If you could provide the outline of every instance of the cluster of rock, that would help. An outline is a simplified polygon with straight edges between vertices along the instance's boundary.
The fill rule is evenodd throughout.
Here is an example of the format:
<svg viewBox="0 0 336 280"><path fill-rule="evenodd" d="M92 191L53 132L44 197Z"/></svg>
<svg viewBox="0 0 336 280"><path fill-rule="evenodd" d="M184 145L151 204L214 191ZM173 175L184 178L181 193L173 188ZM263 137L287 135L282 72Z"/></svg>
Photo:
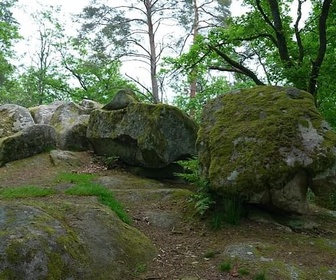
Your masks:
<svg viewBox="0 0 336 280"><path fill-rule="evenodd" d="M240 197L246 202L292 213L305 213L307 209L307 192L309 187L315 193L323 205L330 207L336 204L336 186L334 182L336 166L336 135L329 127L315 107L313 98L309 93L293 88L263 86L226 93L208 102L204 109L200 127L178 108L162 104L155 105L138 102L134 93L126 90L120 91L111 102L103 107L93 101L83 100L79 105L72 102L57 102L28 109L15 105L0 105L0 166L12 160L30 156L55 147L62 150L82 151L92 149L97 155L116 156L129 165L155 170L165 168L175 161L195 155L197 149L202 175L209 181L213 192L225 197Z"/></svg>
<svg viewBox="0 0 336 280"><path fill-rule="evenodd" d="M55 102L49 105L43 105L29 109L13 104L0 105L0 166L11 161L31 156L38 153L56 148L62 150L83 151L93 149L96 154L107 156L117 156L123 161L131 165L155 169L166 167L174 161L187 158L195 154L195 143L197 136L198 126L188 116L175 107L162 104L154 105L137 102L135 94L129 91L121 90L110 103L101 108L100 104L90 100L84 100L79 104L72 102Z"/></svg>

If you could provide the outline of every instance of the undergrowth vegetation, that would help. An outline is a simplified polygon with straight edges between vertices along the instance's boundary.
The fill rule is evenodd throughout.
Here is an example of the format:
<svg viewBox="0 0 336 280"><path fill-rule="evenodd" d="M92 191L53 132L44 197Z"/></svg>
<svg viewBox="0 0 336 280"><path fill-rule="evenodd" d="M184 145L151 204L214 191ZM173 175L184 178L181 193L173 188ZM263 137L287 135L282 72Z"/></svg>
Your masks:
<svg viewBox="0 0 336 280"><path fill-rule="evenodd" d="M201 216L210 216L210 224L213 229L218 229L222 226L223 222L233 225L237 225L239 222L243 212L243 205L242 200L240 197L232 195L224 196L220 196L211 191L209 180L201 175L199 165L198 158L178 162L185 168L185 173L178 173L177 176L193 184L197 187L197 191L191 198L191 200L194 204L195 212Z"/></svg>

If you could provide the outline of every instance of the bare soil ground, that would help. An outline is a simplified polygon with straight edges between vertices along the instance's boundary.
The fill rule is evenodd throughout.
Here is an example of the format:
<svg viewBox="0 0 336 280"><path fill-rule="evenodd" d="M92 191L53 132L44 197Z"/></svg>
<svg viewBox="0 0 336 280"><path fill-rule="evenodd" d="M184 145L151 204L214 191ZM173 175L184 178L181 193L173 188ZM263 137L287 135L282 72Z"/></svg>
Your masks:
<svg viewBox="0 0 336 280"><path fill-rule="evenodd" d="M224 225L217 231L212 230L209 219L201 219L191 215L192 206L189 201L191 186L182 183L158 181L139 178L122 169L108 170L93 162L90 154L80 153L83 165L78 167L60 166L56 167L51 165L48 154L36 156L26 160L10 163L0 169L0 187L13 187L27 185L35 185L58 188L62 187L55 180L55 176L60 172L89 172L97 175L97 181L110 188L114 191L117 198L124 204L133 220L133 225L149 237L157 249L157 256L151 263L140 265L129 279L176 279L191 280L202 279L206 280L233 279L308 279L336 279L336 213L312 205L306 216L286 218L287 224L283 225L274 222L258 222L244 217L237 226L229 225Z"/></svg>

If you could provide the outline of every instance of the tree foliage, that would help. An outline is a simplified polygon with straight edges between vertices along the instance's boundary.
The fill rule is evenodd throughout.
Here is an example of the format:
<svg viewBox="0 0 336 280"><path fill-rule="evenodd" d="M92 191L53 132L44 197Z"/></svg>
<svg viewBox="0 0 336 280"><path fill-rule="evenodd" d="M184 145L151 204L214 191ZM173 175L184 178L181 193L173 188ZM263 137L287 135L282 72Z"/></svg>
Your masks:
<svg viewBox="0 0 336 280"><path fill-rule="evenodd" d="M14 69L13 65L10 62L10 60L13 56L13 51L12 47L15 41L15 40L19 38L18 29L18 24L14 18L11 9L15 5L16 0L5 0L0 2L0 100L8 98L9 95L7 91L13 86L10 80L12 75L13 75Z"/></svg>
<svg viewBox="0 0 336 280"><path fill-rule="evenodd" d="M120 70L121 64L119 60L113 59L102 52L97 51L92 51L89 40L84 38L80 39L76 38L70 38L61 49L62 57L62 64L79 86L74 89L72 93L72 98L75 100L79 100L85 98L94 100L100 102L105 103L122 88L130 88L137 92L138 90L135 84L129 81L121 75Z"/></svg>
<svg viewBox="0 0 336 280"><path fill-rule="evenodd" d="M258 0L245 0L244 5L248 8L248 12L238 17L228 19L226 28L215 28L206 36L200 35L196 46L178 60L176 65L188 69L201 64L208 69L226 72L247 76L257 84L278 84L294 86L308 91L315 96L323 92L323 84L327 74L324 68L329 66L327 61L333 51L333 43L335 20L335 8L332 4L332 0L318 1L314 0L307 20L302 21L303 5L308 4L301 0L294 1ZM293 18L289 12L296 8L296 14Z"/></svg>

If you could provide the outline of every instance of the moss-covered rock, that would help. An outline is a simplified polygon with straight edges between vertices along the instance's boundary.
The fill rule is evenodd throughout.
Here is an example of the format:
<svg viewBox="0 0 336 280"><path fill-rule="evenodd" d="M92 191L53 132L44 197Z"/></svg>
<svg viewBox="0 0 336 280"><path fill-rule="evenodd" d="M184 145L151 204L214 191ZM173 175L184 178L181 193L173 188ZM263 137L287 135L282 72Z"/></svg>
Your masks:
<svg viewBox="0 0 336 280"><path fill-rule="evenodd" d="M89 199L79 202L64 199L57 201L40 201L2 202L0 208L0 279L110 279L114 280L127 279L132 276L138 266L145 264L155 256L155 251L153 245L142 233L120 221L118 217L113 212Z"/></svg>
<svg viewBox="0 0 336 280"><path fill-rule="evenodd" d="M93 108L88 109L81 106L73 102L69 102L58 106L51 118L50 123L56 129L57 137L57 147L62 150L85 151L91 148L89 143L86 138L86 133L89 115Z"/></svg>
<svg viewBox="0 0 336 280"><path fill-rule="evenodd" d="M110 111L104 110L96 110L91 113L87 132L87 136L91 143L96 154L110 156L117 156L127 164L149 168L161 168L168 165L175 160L182 159L195 154L195 145L198 127L187 115L175 107L163 104L153 105L141 103L131 103L124 109Z"/></svg>
<svg viewBox="0 0 336 280"><path fill-rule="evenodd" d="M21 106L12 104L6 104L1 106L0 107L0 138L9 136L22 130L35 124L33 119L29 111L25 108Z"/></svg>
<svg viewBox="0 0 336 280"><path fill-rule="evenodd" d="M19 132L7 137L0 138L0 166L8 162L29 157L46 151L56 147L56 136L55 129L48 125L34 125L26 128Z"/></svg>
<svg viewBox="0 0 336 280"><path fill-rule="evenodd" d="M335 161L335 154L336 134L332 132L315 107L313 97L308 93L297 89L273 86L259 86L254 88L241 90L227 93L209 102L206 106L203 115L197 143L203 176L209 178L212 189L219 194L243 196L248 202L271 206L281 210L303 214L306 210L306 192L312 178L328 169Z"/></svg>
<svg viewBox="0 0 336 280"><path fill-rule="evenodd" d="M104 110L117 110L125 108L131 103L138 102L138 99L135 93L130 89L123 89L117 92L117 93L110 102L103 107Z"/></svg>

